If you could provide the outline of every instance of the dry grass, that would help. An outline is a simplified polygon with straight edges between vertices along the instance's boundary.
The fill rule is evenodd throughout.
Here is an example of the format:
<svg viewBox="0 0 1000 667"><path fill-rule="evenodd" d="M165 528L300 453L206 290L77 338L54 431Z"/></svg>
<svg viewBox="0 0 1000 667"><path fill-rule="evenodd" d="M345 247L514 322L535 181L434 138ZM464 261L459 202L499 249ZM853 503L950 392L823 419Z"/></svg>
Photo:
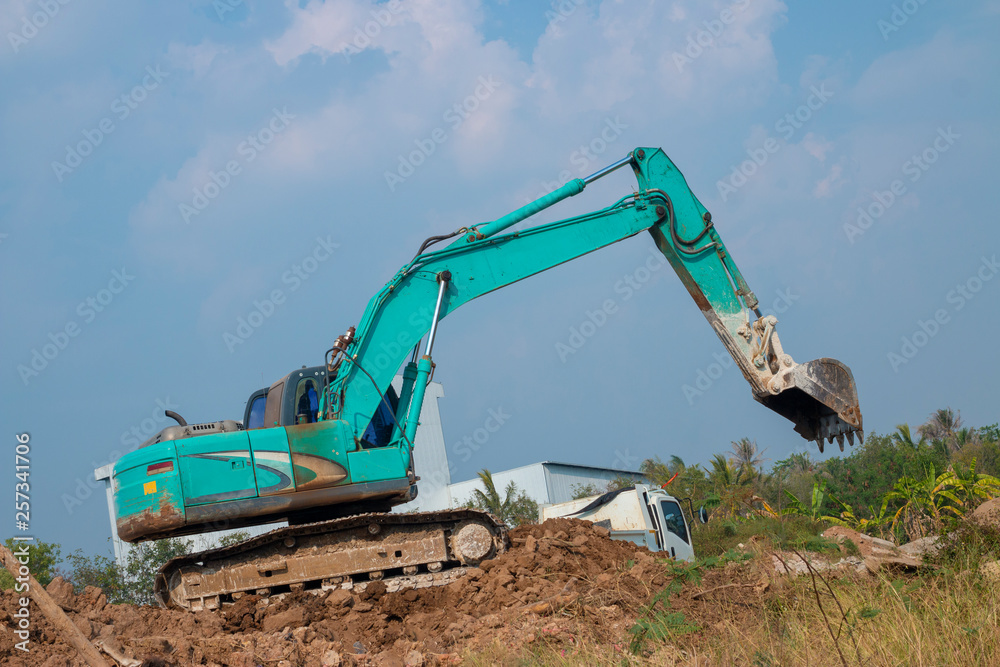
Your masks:
<svg viewBox="0 0 1000 667"><path fill-rule="evenodd" d="M1000 665L1000 576L983 576L978 568L996 558L995 549L978 555L966 546L964 553L918 575L901 573L820 575L791 577L774 573L771 561L773 543L766 541L755 546L756 558L742 565L732 564L701 583L689 582L672 598L668 609L684 612L684 621L699 630L646 643L638 653L631 652L628 632L611 645L534 642L514 649L498 645L463 657L468 665L552 665L674 665L686 667L746 665L755 667L869 665L888 666ZM746 585L719 586L720 574L738 581L771 580L765 591L752 591ZM713 586L719 588L709 595L698 595Z"/></svg>
<svg viewBox="0 0 1000 667"><path fill-rule="evenodd" d="M759 626L748 630L723 625L705 649L713 664L778 665L842 665L838 649L848 665L938 666L943 665L1000 665L1000 586L968 573L953 577L891 578L885 575L829 581L845 613L841 614L829 591L821 583L819 599L832 625L833 635L828 631L808 576L788 581L765 606L766 612Z"/></svg>

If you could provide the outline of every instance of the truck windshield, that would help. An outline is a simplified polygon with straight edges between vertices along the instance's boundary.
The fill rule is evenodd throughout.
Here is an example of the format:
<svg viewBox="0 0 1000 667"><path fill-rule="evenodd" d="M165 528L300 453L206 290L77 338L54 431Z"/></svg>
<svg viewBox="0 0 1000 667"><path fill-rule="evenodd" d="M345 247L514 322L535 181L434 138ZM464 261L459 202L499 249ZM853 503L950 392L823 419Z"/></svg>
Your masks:
<svg viewBox="0 0 1000 667"><path fill-rule="evenodd" d="M681 509L677 502L673 501L663 500L660 503L664 518L665 528L670 532L681 538L685 543L689 543L688 533L685 520Z"/></svg>

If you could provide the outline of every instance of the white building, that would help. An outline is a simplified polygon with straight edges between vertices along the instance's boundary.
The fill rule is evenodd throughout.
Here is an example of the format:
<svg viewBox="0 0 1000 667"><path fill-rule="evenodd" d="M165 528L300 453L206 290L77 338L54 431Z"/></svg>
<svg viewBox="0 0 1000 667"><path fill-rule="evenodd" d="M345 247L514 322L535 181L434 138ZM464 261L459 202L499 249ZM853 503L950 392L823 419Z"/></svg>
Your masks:
<svg viewBox="0 0 1000 667"><path fill-rule="evenodd" d="M501 494L510 482L514 482L518 488L540 505L560 503L572 500L578 489L591 485L602 492L609 482L618 477L630 477L639 483L646 480L641 472L577 464L546 461L524 466L505 471L491 473L495 487ZM453 507L462 505L472 498L474 489L484 490L481 481L477 478L449 485L449 490Z"/></svg>

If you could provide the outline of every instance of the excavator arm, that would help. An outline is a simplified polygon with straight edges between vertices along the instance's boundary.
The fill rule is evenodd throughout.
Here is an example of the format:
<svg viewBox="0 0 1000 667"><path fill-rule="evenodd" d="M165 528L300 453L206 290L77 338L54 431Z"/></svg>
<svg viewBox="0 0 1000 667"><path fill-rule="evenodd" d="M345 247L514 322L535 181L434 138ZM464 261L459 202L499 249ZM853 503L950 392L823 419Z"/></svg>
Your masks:
<svg viewBox="0 0 1000 667"><path fill-rule="evenodd" d="M440 250L422 252L400 270L370 302L355 332L339 339L332 366L337 372L323 403L324 418L345 419L355 433L364 432L399 367L413 351L404 371L404 384L396 414L402 446L409 447L415 435L424 389L431 373L433 341L439 321L470 300L647 230L750 384L755 399L793 422L796 432L823 447L824 440L852 441L855 431L863 438L862 422L853 375L844 364L827 358L798 365L781 347L774 316L761 316L756 299L728 252L708 212L689 189L682 174L661 149L636 148L627 157L585 179L575 179L555 191L495 221L460 230L455 240ZM631 166L637 180L638 191L607 208L588 214L512 232L507 230L540 211L583 191L586 185L621 167ZM418 347L427 336L424 354L418 358Z"/></svg>

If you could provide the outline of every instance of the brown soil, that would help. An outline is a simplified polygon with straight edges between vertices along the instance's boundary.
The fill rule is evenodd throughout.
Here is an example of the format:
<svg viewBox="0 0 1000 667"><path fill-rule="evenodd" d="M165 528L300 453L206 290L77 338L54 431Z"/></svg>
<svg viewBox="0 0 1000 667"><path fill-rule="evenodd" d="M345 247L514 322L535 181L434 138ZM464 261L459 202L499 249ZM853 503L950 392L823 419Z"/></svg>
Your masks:
<svg viewBox="0 0 1000 667"><path fill-rule="evenodd" d="M270 603L249 595L221 612L191 613L125 605L109 605L97 588L74 596L69 585L57 578L47 589L85 634L149 665L221 665L234 667L316 665L415 665L460 664L462 653L488 648L493 642L512 649L544 645L572 652L581 642L627 652L630 629L668 582L667 566L644 548L608 539L607 532L584 521L557 519L511 531L512 549L448 586L390 593L377 581L359 594L338 589L324 594L298 593ZM767 584L750 566L709 570L699 585L689 585L669 601L670 611L680 611L699 629L678 641L693 641L719 624L758 624ZM0 663L14 667L84 665L36 608L32 609L31 654L16 650L11 632L17 599L10 590L0 595Z"/></svg>

